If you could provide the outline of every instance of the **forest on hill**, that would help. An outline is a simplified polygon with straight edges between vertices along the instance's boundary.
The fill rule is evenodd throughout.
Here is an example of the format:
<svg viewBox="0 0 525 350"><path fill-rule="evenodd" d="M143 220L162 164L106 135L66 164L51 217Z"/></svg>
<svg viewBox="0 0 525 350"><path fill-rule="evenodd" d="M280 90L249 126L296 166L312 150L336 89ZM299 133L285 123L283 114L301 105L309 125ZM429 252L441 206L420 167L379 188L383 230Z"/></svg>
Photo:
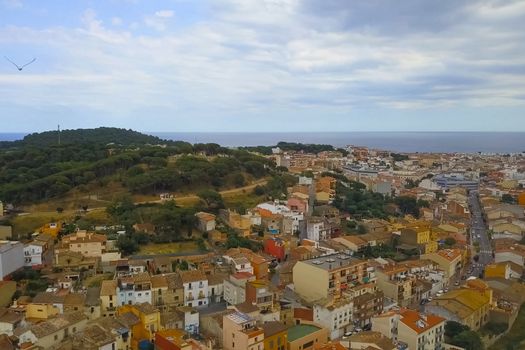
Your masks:
<svg viewBox="0 0 525 350"><path fill-rule="evenodd" d="M41 201L61 196L73 189L81 190L87 186L98 185L103 186L109 181L118 181L133 193L153 194L166 191L197 190L208 188L238 187L244 185L248 180L262 178L275 166L267 159L244 150L233 150L213 143L192 145L186 142L165 140L130 130L114 128L97 128L60 131L60 144L57 131L52 131L28 135L22 140L11 142L2 142L0 146L0 200L17 204Z"/></svg>

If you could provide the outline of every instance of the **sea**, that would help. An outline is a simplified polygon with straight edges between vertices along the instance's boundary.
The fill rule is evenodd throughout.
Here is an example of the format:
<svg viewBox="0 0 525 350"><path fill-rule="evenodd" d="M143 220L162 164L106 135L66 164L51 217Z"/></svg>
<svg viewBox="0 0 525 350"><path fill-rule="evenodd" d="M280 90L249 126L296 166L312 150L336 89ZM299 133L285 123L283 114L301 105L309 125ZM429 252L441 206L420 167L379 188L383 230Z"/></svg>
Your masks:
<svg viewBox="0 0 525 350"><path fill-rule="evenodd" d="M144 132L165 139L186 141L192 143L216 143L228 147L253 146L272 146L281 141L317 144L328 144L338 147L344 147L348 145L361 146L398 152L473 153L512 153L525 152L525 132ZM0 133L0 141L11 141L21 139L27 134L23 133Z"/></svg>

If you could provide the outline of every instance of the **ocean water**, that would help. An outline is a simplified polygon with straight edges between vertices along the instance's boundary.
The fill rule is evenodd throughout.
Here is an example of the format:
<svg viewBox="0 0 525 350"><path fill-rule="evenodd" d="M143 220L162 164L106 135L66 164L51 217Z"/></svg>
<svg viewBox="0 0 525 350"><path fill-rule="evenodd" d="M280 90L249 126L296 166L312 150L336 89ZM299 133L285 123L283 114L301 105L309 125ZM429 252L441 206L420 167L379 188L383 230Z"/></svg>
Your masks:
<svg viewBox="0 0 525 350"><path fill-rule="evenodd" d="M353 145L402 152L434 152L451 153L455 152L468 153L486 152L501 153L512 153L525 151L525 133L520 132L391 132L301 132L271 133L267 132L255 133L239 133L235 132L213 133L179 132L158 132L150 134L166 139L186 141L192 143L207 143L212 142L231 147L238 146L274 145L281 141L321 144L330 144L337 147L343 147L347 145Z"/></svg>
<svg viewBox="0 0 525 350"><path fill-rule="evenodd" d="M454 152L471 153L483 152L506 153L525 152L525 132L274 132L145 132L164 139L186 141L192 143L217 143L227 147L264 145L269 146L274 145L281 141L321 144L330 144L337 147L352 145L402 152L437 152L450 153ZM0 133L0 141L11 141L24 138L25 133Z"/></svg>

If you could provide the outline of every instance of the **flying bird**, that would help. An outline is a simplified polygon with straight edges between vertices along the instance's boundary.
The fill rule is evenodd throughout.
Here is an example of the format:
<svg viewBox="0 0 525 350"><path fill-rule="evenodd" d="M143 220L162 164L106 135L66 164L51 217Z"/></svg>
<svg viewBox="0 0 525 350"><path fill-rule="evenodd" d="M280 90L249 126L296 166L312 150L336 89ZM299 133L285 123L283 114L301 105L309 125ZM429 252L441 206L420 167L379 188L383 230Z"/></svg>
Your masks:
<svg viewBox="0 0 525 350"><path fill-rule="evenodd" d="M4 56L6 60L13 64L19 71L22 71L24 67L25 67L31 64L36 61L36 58L33 58L32 60L25 64L21 66L20 66L8 58L9 57Z"/></svg>

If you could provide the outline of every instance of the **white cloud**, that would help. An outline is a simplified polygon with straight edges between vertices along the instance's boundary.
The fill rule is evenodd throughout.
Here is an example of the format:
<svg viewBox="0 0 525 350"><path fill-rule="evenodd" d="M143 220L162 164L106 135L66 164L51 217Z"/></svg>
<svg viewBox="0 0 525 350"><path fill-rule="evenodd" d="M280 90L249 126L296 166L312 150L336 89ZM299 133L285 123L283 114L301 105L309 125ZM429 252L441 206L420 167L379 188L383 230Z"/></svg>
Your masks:
<svg viewBox="0 0 525 350"><path fill-rule="evenodd" d="M113 17L111 20L112 25L117 26L119 26L123 24L123 20L119 17Z"/></svg>
<svg viewBox="0 0 525 350"><path fill-rule="evenodd" d="M156 12L155 11L155 16L162 18L169 18L173 17L174 13L174 11L170 10L161 10Z"/></svg>
<svg viewBox="0 0 525 350"><path fill-rule="evenodd" d="M168 24L175 14L170 10L162 10L145 17L141 25L156 29L157 33L138 33L139 23L130 33L113 18L109 29L92 9L84 13L83 26L74 30L60 27L37 29L10 26L0 28L0 47L16 44L31 46L44 45L50 49L48 73L39 72L36 64L21 76L0 70L0 103L44 105L65 104L73 108L96 108L111 115L123 115L152 108L191 115L250 115L272 111L276 113L294 112L299 108L322 112L327 110L344 113L358 106L410 109L450 106L523 106L525 86L525 32L504 23L497 24L480 16L477 7L469 7L470 14L459 23L435 32L412 31L393 38L391 33L366 27L351 30L302 11L298 0L229 0L215 5L213 17L195 23L181 31L170 32Z"/></svg>

